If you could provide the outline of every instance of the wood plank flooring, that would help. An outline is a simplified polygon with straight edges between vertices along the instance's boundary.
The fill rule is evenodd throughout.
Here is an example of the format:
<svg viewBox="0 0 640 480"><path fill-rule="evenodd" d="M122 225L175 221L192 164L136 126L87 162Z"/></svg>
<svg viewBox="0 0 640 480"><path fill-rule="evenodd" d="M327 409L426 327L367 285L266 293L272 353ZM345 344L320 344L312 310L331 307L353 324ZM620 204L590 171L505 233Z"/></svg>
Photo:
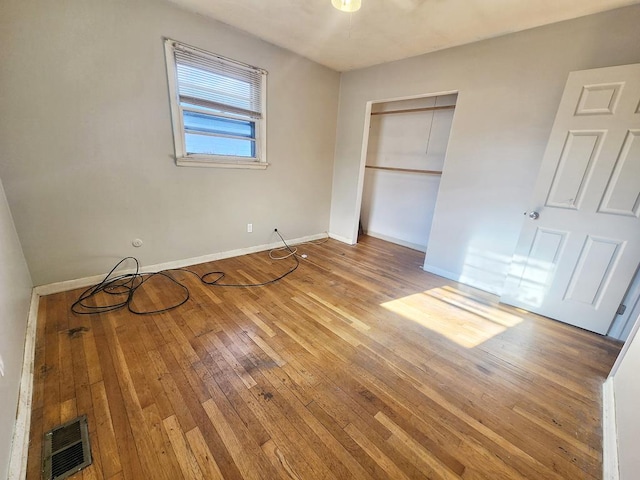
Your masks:
<svg viewBox="0 0 640 480"><path fill-rule="evenodd" d="M80 290L43 297L39 308L28 479L40 479L42 433L78 415L87 413L94 464L72 478L97 479L299 479L601 479L601 386L621 346L609 339L496 303L498 298L421 271L422 253L364 236L356 247L333 241L298 248L307 255L296 272L274 285L252 289L207 287L188 274L179 274L192 293L186 305L167 313L139 317L124 311L82 317L69 312ZM287 270L292 259L276 262L261 253L192 267L196 271L225 270L229 281L263 281ZM180 296L170 284L160 279L147 282L135 299L137 308L156 308Z"/></svg>

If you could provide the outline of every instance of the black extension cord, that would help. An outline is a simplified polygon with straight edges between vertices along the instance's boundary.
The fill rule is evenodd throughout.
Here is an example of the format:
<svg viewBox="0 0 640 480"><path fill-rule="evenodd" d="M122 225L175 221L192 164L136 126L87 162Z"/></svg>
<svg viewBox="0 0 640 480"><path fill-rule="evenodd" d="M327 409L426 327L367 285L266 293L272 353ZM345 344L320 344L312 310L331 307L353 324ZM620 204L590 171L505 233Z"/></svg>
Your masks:
<svg viewBox="0 0 640 480"><path fill-rule="evenodd" d="M275 233L279 236L286 248L291 252L291 256L295 261L295 265L283 274L266 282L245 284L233 283L220 283L225 276L225 272L213 271L201 275L191 270L184 268L169 269L150 273L139 273L139 261L133 257L125 257L117 263L101 282L85 290L71 306L71 311L76 314L85 315L104 313L121 309L126 307L131 313L138 315L146 315L166 312L182 305L190 299L190 293L187 287L171 275L171 272L180 271L195 275L204 285L223 287L260 287L275 283L292 273L297 269L300 263L295 253L276 229ZM177 302L169 306L158 310L140 311L132 308L132 301L137 290L146 282L156 276L163 276L180 287L185 295ZM115 296L127 295L124 300L106 305L91 305L91 300L100 293L104 293ZM136 266L134 273L124 274L112 277L115 270L127 260L133 260Z"/></svg>

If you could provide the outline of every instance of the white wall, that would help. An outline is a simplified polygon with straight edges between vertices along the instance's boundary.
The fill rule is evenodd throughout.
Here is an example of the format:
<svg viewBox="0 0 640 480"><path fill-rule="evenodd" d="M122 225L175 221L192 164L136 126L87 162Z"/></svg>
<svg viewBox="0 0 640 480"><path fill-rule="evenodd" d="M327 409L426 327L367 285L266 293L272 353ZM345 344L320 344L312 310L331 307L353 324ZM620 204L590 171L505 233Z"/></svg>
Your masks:
<svg viewBox="0 0 640 480"><path fill-rule="evenodd" d="M365 177L361 218L364 232L368 235L424 252L426 251L433 214L439 186L439 177L433 176L392 171L372 170L367 170Z"/></svg>
<svg viewBox="0 0 640 480"><path fill-rule="evenodd" d="M0 368L4 373L0 378L0 478L7 478L11 442L16 418L16 412L21 374L25 336L31 292L31 279L14 226L1 181L0 182L0 266L0 336Z"/></svg>
<svg viewBox="0 0 640 480"><path fill-rule="evenodd" d="M358 185L362 178L361 155L366 103L370 101L446 91L459 91L457 106L427 252L427 269L495 293L501 289L516 242L565 82L569 71L640 62L640 6L633 6L378 66L342 74L331 212L331 233L355 240L355 221L359 213Z"/></svg>
<svg viewBox="0 0 640 480"><path fill-rule="evenodd" d="M382 170L367 168L365 173L361 213L361 221L366 234L426 252L441 176L419 173ZM442 171L454 110L428 110L378 115L371 114L369 130L366 165L410 169ZM436 106L455 105L456 95L441 96L379 103L372 106L372 113L416 109Z"/></svg>
<svg viewBox="0 0 640 480"><path fill-rule="evenodd" d="M613 381L618 449L618 460L620 480L633 480L637 478L640 470L640 450L637 445L640 437L640 416L638 409L640 402L640 381L637 374L640 369L640 335L632 333L622 352L623 357L619 361L618 367L613 376ZM635 321L640 323L640 316Z"/></svg>
<svg viewBox="0 0 640 480"><path fill-rule="evenodd" d="M328 230L339 83L338 73L228 26L160 0L63 0L49 3L36 0L2 0L0 6L0 140L4 155L0 172L35 285L104 273L124 255L134 255L147 265L275 242L274 227L290 238L320 233ZM175 166L163 45L164 36L268 69L267 141L269 168L264 171L184 167ZM130 245L133 238L142 238L145 246L136 250ZM253 223L253 234L246 233L246 223Z"/></svg>

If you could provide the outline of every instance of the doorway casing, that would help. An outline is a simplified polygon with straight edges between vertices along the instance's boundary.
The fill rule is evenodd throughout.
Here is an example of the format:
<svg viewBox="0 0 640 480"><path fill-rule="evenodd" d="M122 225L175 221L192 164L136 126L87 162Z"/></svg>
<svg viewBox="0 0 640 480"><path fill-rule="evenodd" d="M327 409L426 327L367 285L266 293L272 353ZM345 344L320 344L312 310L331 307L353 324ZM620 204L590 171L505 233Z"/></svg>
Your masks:
<svg viewBox="0 0 640 480"><path fill-rule="evenodd" d="M355 211L359 213L362 208L362 200L364 187L365 171L368 150L372 108L374 104L381 103L385 103L409 100L427 98L457 94L456 106L460 100L460 92L457 90L450 90L423 94L372 100L366 102L365 111L365 117L361 150L360 164L359 168ZM359 227L359 214L354 217L351 236L348 243L353 244L357 243ZM450 131L453 131L454 125L453 123ZM455 114L454 116L454 124L455 122Z"/></svg>

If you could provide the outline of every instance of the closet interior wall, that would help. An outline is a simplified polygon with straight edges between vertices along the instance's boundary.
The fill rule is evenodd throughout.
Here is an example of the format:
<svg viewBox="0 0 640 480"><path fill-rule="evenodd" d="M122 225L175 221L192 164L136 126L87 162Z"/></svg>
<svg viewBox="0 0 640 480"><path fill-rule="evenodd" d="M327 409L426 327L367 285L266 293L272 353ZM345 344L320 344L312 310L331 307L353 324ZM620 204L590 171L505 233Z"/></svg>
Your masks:
<svg viewBox="0 0 640 480"><path fill-rule="evenodd" d="M368 235L426 252L435 205L457 98L457 94L375 103L372 107L360 219L362 228Z"/></svg>

